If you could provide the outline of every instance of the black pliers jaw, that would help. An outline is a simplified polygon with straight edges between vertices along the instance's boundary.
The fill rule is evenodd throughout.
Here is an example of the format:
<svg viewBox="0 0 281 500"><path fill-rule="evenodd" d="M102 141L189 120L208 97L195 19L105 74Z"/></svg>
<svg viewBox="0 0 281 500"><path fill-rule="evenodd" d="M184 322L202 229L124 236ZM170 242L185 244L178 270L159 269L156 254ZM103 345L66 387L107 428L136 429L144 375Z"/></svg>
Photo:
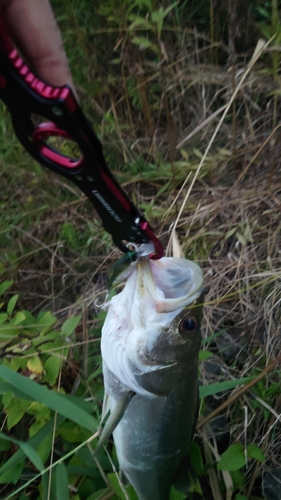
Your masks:
<svg viewBox="0 0 281 500"><path fill-rule="evenodd" d="M128 249L125 243L142 244L153 244L154 250L149 257L157 260L163 256L163 246L144 217L131 202L111 173L107 166L103 155L102 146L76 100L69 86L55 87L46 84L37 78L30 70L13 46L0 19L0 97L8 107L11 113L13 125L16 135L25 148L40 164L69 179L77 185L93 203L102 221L104 229L111 234L113 241L122 252L126 253ZM47 139L56 136L65 137L75 142L79 147L82 156L78 160L65 156L48 145ZM33 122L34 114L50 121L37 126Z"/></svg>

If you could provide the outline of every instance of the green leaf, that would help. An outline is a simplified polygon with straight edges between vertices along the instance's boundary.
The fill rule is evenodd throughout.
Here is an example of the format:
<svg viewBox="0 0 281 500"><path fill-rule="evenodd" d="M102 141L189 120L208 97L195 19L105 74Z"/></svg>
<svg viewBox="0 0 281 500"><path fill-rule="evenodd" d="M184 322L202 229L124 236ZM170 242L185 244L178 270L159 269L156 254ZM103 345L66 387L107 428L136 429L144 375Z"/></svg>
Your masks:
<svg viewBox="0 0 281 500"><path fill-rule="evenodd" d="M248 457L258 460L261 462L264 462L265 460L265 456L261 448L258 446L254 444L252 444L247 446L247 453Z"/></svg>
<svg viewBox="0 0 281 500"><path fill-rule="evenodd" d="M138 1L134 1L130 2L128 7L127 8L127 12L130 12L135 9L136 5L140 11L141 8L142 9L148 10L150 13L152 10L152 1L150 0L136 0Z"/></svg>
<svg viewBox="0 0 281 500"><path fill-rule="evenodd" d="M213 353L207 350L200 350L199 353L199 361L204 361L211 358L212 356L213 358Z"/></svg>
<svg viewBox="0 0 281 500"><path fill-rule="evenodd" d="M240 379L224 381L225 382L218 382L204 386L200 386L199 388L199 392L200 398L202 398L237 387L239 385L244 385L254 379L256 377L246 377Z"/></svg>
<svg viewBox="0 0 281 500"><path fill-rule="evenodd" d="M36 449L43 440L48 436L52 435L54 429L55 421L54 417L44 425L37 433L26 442L35 449ZM19 449L14 453L10 459L0 467L0 475L8 474L11 469L21 462L25 455L21 449ZM59 415L56 420L56 425L59 426L65 419ZM22 469L24 466L22 464Z"/></svg>
<svg viewBox="0 0 281 500"><path fill-rule="evenodd" d="M155 52L157 55L159 52L159 51L158 47L145 37L135 37L130 41L142 49L144 49L148 48Z"/></svg>
<svg viewBox="0 0 281 500"><path fill-rule="evenodd" d="M14 398L14 397L13 393L9 390L3 394L2 401L3 406L7 408L11 402ZM1 381L0 384L2 385Z"/></svg>
<svg viewBox="0 0 281 500"><path fill-rule="evenodd" d="M245 495L238 494L236 495L234 500L248 500L248 497L243 496Z"/></svg>
<svg viewBox="0 0 281 500"><path fill-rule="evenodd" d="M7 405L4 396L3 399L3 404L4 404L7 415L7 426L9 430L13 427L20 421L27 409L29 405L29 402L25 400L21 400L14 398L11 399L8 394L8 398L7 398L9 402Z"/></svg>
<svg viewBox="0 0 281 500"><path fill-rule="evenodd" d="M37 453L43 463L47 462L46 461L49 457L52 447L53 438L52 434L50 434L40 443L36 450Z"/></svg>
<svg viewBox="0 0 281 500"><path fill-rule="evenodd" d="M37 375L41 375L43 371L43 365L41 360L38 355L34 355L28 360L27 365L28 370L33 373Z"/></svg>
<svg viewBox="0 0 281 500"><path fill-rule="evenodd" d="M150 22L145 18L140 17L136 17L134 14L133 16L129 16L129 20L133 22L131 24L128 28L128 31L132 31L136 29L137 28L147 29L148 30L152 28L152 26Z"/></svg>
<svg viewBox="0 0 281 500"><path fill-rule="evenodd" d="M69 500L68 482L68 478L67 471L65 464L62 461L56 468L56 492L57 500Z"/></svg>
<svg viewBox="0 0 281 500"><path fill-rule="evenodd" d="M201 344L201 346L203 346L211 342L223 334L223 333L227 332L227 329L224 329L220 331L207 337L202 339Z"/></svg>
<svg viewBox="0 0 281 500"><path fill-rule="evenodd" d="M170 493L169 500L185 500L186 498L186 494L182 494L184 493L178 491L172 486Z"/></svg>
<svg viewBox="0 0 281 500"><path fill-rule="evenodd" d="M41 459L35 450L27 443L21 442L20 447L20 448L26 456L38 471L42 472L44 470L44 466L41 460Z"/></svg>
<svg viewBox="0 0 281 500"><path fill-rule="evenodd" d="M71 443L76 443L74 442L80 443L87 440L90 436L90 432L86 430L80 426L76 425L75 425L71 422L65 422L65 423L61 425L59 430L58 431L58 435L59 435L65 440Z"/></svg>
<svg viewBox="0 0 281 500"><path fill-rule="evenodd" d="M4 433L0 432L0 436L2 439L10 441L15 444L21 449L24 454L33 464L39 471L42 471L44 468L43 464L40 458L34 449L27 443L12 438L5 435Z"/></svg>
<svg viewBox="0 0 281 500"><path fill-rule="evenodd" d="M177 1L175 2L166 8L163 15L164 15L165 18L171 10L176 6L177 6L179 2Z"/></svg>
<svg viewBox="0 0 281 500"><path fill-rule="evenodd" d="M100 500L111 494L111 488L109 487L101 490L99 490L95 492L88 497L87 496L87 500ZM114 494L114 497L110 496L111 500L115 500L117 498Z"/></svg>
<svg viewBox="0 0 281 500"><path fill-rule="evenodd" d="M67 471L69 476L84 476L84 478L94 478L100 477L99 471L94 467L94 464L88 461L89 465L89 467L85 467L80 465L69 465L69 462L67 466ZM72 462L73 458L69 461ZM92 482L91 479L90 480L92 486Z"/></svg>
<svg viewBox="0 0 281 500"><path fill-rule="evenodd" d="M205 471L204 468L201 452L200 448L196 442L192 441L190 444L188 452L190 462L197 475L199 476L203 475Z"/></svg>
<svg viewBox="0 0 281 500"><path fill-rule="evenodd" d="M230 471L231 479L232 477L234 491L243 489L245 485L245 478L243 472L240 470L236 470L234 471Z"/></svg>
<svg viewBox="0 0 281 500"><path fill-rule="evenodd" d="M14 308L18 299L19 295L18 294L11 297L11 298L8 303L7 308L7 313L10 315L12 315Z"/></svg>
<svg viewBox="0 0 281 500"><path fill-rule="evenodd" d="M4 293L13 283L13 281L4 281L4 282L0 284L0 295Z"/></svg>
<svg viewBox="0 0 281 500"><path fill-rule="evenodd" d="M40 344L42 336L42 331L40 334L40 338L36 339L34 342L34 346L37 347L39 351L48 353L53 350L52 349L54 346L54 341L56 344L56 346L59 346L59 338L60 332L58 331L53 330L46 333L44 335L44 343L41 343L41 346ZM38 347L37 346L38 343Z"/></svg>
<svg viewBox="0 0 281 500"><path fill-rule="evenodd" d="M21 391L28 395L30 400L41 402L54 411L91 431L95 431L98 426L97 420L84 410L79 407L79 403L76 404L59 394L44 387L25 377L24 377L17 373L2 365L0 365L0 377L7 381L16 388L20 387Z"/></svg>
<svg viewBox="0 0 281 500"><path fill-rule="evenodd" d="M37 324L41 326L42 328L41 332L40 330L40 335L41 337L44 336L57 321L57 319L53 316L52 316L50 312L46 312L42 314L40 314L38 315Z"/></svg>
<svg viewBox="0 0 281 500"><path fill-rule="evenodd" d="M143 48L149 48L151 44L151 41L148 39L144 37L135 37L130 41L136 45Z"/></svg>
<svg viewBox="0 0 281 500"><path fill-rule="evenodd" d="M0 451L6 451L10 449L11 447L11 443L4 439L1 439L0 437Z"/></svg>
<svg viewBox="0 0 281 500"><path fill-rule="evenodd" d="M23 311L26 317L26 318L23 324L26 326L30 327L31 325L34 326L37 324L36 318L34 317L30 311L26 310ZM33 332L33 329L32 330Z"/></svg>
<svg viewBox="0 0 281 500"><path fill-rule="evenodd" d="M4 484L9 483L16 484L18 480L21 476L24 466L25 465L23 461L15 464L8 469L6 469L4 473L0 475L0 484Z"/></svg>
<svg viewBox="0 0 281 500"><path fill-rule="evenodd" d="M52 387L56 382L61 366L61 360L59 357L55 356L50 356L46 361L44 364L44 369L46 373L44 380L45 378Z"/></svg>
<svg viewBox="0 0 281 500"><path fill-rule="evenodd" d="M9 406L6 411L7 411L7 426L8 430L9 430L17 424L22 418L25 413L25 410L19 407L18 407L17 403Z"/></svg>
<svg viewBox="0 0 281 500"><path fill-rule="evenodd" d="M115 473L110 473L109 475L108 473L108 478L112 487L118 498L122 500L126 500L126 498L121 486L120 485L120 481L118 477ZM130 500L138 500L138 498L132 486L127 486L125 489Z"/></svg>
<svg viewBox="0 0 281 500"><path fill-rule="evenodd" d="M61 331L62 334L66 336L70 336L73 332L80 321L82 317L80 314L79 316L75 316L67 319L62 326Z"/></svg>
<svg viewBox="0 0 281 500"><path fill-rule="evenodd" d="M18 325L23 322L26 318L25 313L21 311L20 311L16 313L16 314L10 322L11 325L14 326Z"/></svg>
<svg viewBox="0 0 281 500"><path fill-rule="evenodd" d="M8 317L8 314L6 313L0 313L0 324L4 323Z"/></svg>
<svg viewBox="0 0 281 500"><path fill-rule="evenodd" d="M237 470L243 467L246 464L244 450L242 444L234 444L229 447L221 456L221 458L216 466L220 470L225 470L230 471Z"/></svg>
<svg viewBox="0 0 281 500"><path fill-rule="evenodd" d="M30 401L32 399L30 396L11 384L4 382L0 380L0 394L4 394L11 393L13 396L13 394L20 399L26 399Z"/></svg>
<svg viewBox="0 0 281 500"><path fill-rule="evenodd" d="M43 475L38 490L39 488L40 495L40 500L55 500L56 499L55 488L55 473L53 476L49 471Z"/></svg>

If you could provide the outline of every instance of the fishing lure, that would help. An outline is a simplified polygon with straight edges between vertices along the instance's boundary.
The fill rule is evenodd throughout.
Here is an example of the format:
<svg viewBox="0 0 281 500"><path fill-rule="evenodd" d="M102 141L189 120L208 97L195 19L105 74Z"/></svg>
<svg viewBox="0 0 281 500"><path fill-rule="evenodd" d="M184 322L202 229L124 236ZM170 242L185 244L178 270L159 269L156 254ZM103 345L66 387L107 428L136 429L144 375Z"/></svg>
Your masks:
<svg viewBox="0 0 281 500"><path fill-rule="evenodd" d="M118 277L124 273L131 264L137 261L138 257L138 255L136 251L129 251L129 252L125 254L114 263L112 267L109 271L107 278L107 282L106 284L107 290L111 290L112 286L116 281Z"/></svg>
<svg viewBox="0 0 281 500"><path fill-rule="evenodd" d="M122 281L126 279L133 270L130 266L138 261L142 258L148 257L153 254L153 245L150 243L146 244L143 244L138 247L133 245L129 245L135 247L134 251L129 251L115 262L112 267L109 271L107 278L107 290L109 291L114 284Z"/></svg>

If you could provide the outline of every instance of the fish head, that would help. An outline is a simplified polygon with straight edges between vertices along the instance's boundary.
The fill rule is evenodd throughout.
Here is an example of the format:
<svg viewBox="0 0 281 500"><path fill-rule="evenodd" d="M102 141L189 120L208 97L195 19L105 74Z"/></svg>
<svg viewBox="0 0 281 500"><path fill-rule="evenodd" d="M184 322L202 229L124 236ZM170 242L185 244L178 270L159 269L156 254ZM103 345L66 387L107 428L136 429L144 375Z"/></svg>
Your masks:
<svg viewBox="0 0 281 500"><path fill-rule="evenodd" d="M202 314L203 292L203 275L200 267L190 261L180 258L163 258L158 261L152 261L144 259L137 263L122 292L113 299L104 325L102 339L102 354L104 362L123 385L139 394L153 397L166 394L192 371L197 369L201 336L200 329Z"/></svg>
<svg viewBox="0 0 281 500"><path fill-rule="evenodd" d="M190 358L198 354L198 344L200 347L201 337L201 326L203 298L203 290L199 297L189 305L185 307L167 324L167 318L164 325L148 325L138 344L138 356L140 361L146 366L161 365L166 366L181 362L187 362L187 357Z"/></svg>
<svg viewBox="0 0 281 500"><path fill-rule="evenodd" d="M194 375L194 371L197 372L198 362L198 355L201 343L201 324L203 309L204 292L202 291L199 297L190 304L182 309L166 326L148 327L143 333L136 348L136 355L130 366L135 373L135 378L139 385L143 389L155 395L167 395L173 387L183 381L188 381L189 377Z"/></svg>

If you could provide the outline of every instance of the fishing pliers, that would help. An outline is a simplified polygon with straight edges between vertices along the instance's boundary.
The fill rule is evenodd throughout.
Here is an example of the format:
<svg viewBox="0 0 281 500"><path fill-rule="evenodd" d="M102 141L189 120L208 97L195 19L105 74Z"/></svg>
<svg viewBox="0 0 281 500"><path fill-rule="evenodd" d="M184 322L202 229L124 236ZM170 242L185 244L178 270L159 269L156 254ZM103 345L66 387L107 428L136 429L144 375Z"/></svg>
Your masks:
<svg viewBox="0 0 281 500"><path fill-rule="evenodd" d="M102 146L93 129L88 121L69 86L56 87L46 84L35 76L15 48L5 30L4 26L0 19L0 98L5 102L11 114L13 126L18 139L27 151L33 157L42 165L74 182L86 195L94 205L102 221L104 229L111 234L113 241L124 254L130 251L130 243L136 246L140 255L147 255L154 260L163 257L163 247L145 218L129 199L108 168L103 153ZM55 148L53 143L61 137L75 142L81 153L78 158L71 158ZM37 125L38 118L42 121L42 117L48 122Z"/></svg>

